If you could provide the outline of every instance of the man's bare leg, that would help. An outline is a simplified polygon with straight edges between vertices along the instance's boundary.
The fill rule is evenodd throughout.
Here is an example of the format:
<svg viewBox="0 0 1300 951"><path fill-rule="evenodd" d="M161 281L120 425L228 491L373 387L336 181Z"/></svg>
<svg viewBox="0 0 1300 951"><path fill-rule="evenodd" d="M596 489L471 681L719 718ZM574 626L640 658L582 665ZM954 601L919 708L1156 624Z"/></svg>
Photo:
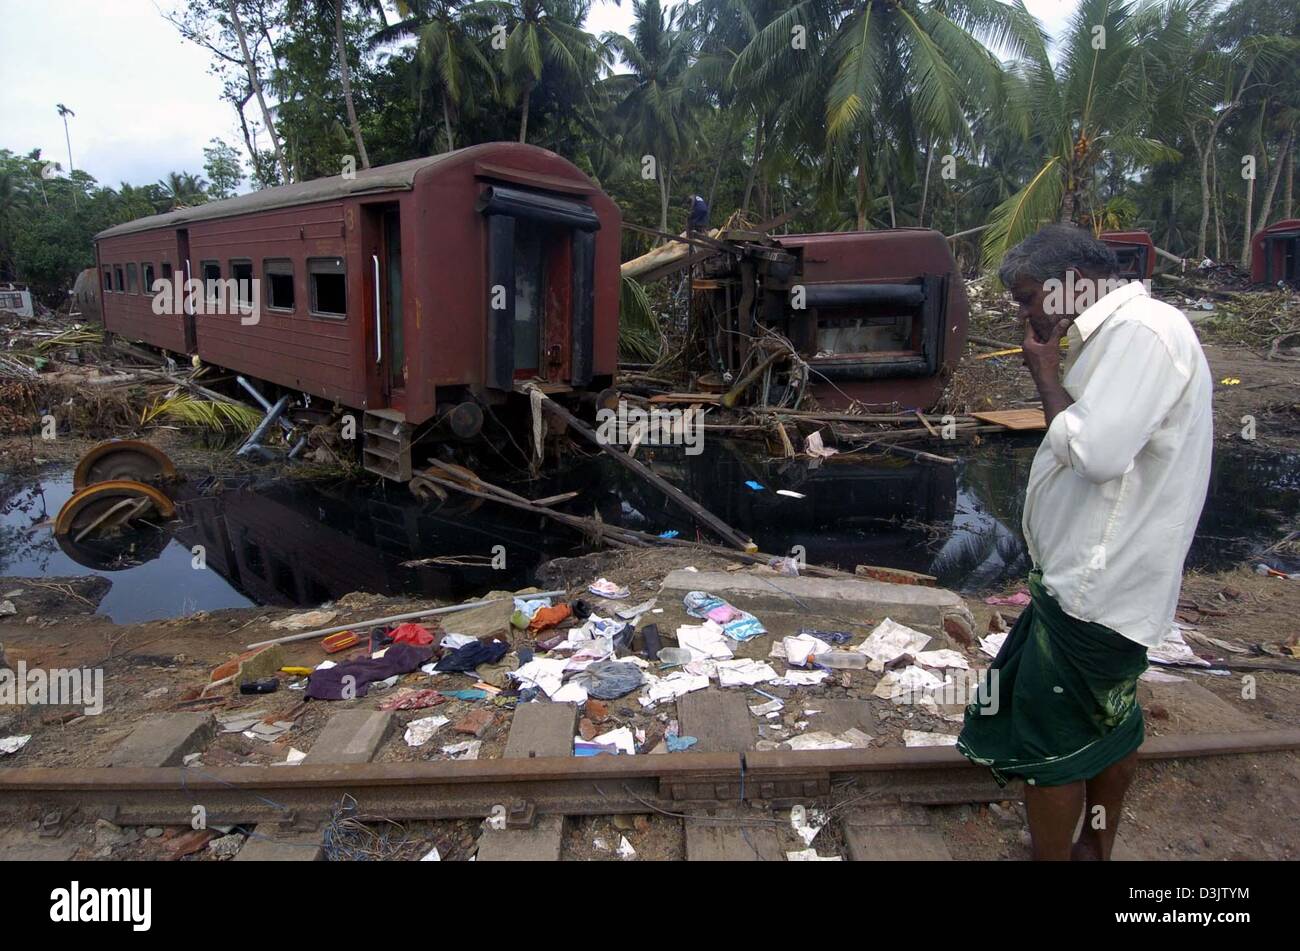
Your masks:
<svg viewBox="0 0 1300 951"><path fill-rule="evenodd" d="M1071 853L1074 860L1109 861L1122 811L1124 797L1136 773L1137 756L1135 752L1108 767L1096 776L1086 782L1086 810L1083 827L1078 842Z"/></svg>
<svg viewBox="0 0 1300 951"><path fill-rule="evenodd" d="M1025 799L1034 860L1059 861L1070 861L1073 836L1085 799L1085 784L1081 781L1064 785L1043 787L1025 784Z"/></svg>

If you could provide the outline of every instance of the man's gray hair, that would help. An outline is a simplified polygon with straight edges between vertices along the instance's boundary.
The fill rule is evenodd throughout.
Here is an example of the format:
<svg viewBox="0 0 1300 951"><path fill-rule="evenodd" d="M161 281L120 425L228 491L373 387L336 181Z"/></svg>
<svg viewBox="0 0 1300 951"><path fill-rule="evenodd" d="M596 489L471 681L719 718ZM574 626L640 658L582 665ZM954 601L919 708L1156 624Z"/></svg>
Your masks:
<svg viewBox="0 0 1300 951"><path fill-rule="evenodd" d="M1088 231L1064 224L1052 224L1043 228L1008 251L1003 260L998 272L1002 284L1009 288L1021 279L1027 279L1040 284L1053 278L1060 279L1070 267L1087 274L1109 276L1118 272L1118 261L1112 249Z"/></svg>

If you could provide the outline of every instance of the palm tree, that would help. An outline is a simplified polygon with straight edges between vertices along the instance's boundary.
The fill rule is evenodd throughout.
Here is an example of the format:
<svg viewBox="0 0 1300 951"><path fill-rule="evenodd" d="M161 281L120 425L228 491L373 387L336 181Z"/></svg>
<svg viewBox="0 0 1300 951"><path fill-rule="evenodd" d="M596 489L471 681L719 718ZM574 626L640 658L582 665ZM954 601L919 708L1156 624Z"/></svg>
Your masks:
<svg viewBox="0 0 1300 951"><path fill-rule="evenodd" d="M499 70L520 110L519 142L526 142L532 94L543 79L544 70L551 69L560 77L588 88L604 61L595 39L580 27L588 8L583 0L479 0L464 8L471 14L483 13L502 26L509 25Z"/></svg>
<svg viewBox="0 0 1300 951"><path fill-rule="evenodd" d="M1046 222L1077 223L1092 212L1085 207L1095 168L1107 152L1149 163L1178 158L1176 152L1158 140L1145 135L1156 93L1152 64L1139 41L1143 25L1130 0L1081 0L1069 27L1060 56L1060 66L1053 68L1041 33L1011 73L1011 106L1017 116L1032 117L1033 131L1027 142L1039 150L1040 164L1028 182L993 211L984 243L985 262L992 266L1003 258L1005 251Z"/></svg>
<svg viewBox="0 0 1300 951"><path fill-rule="evenodd" d="M691 148L697 137L698 125L687 80L687 73L693 50L693 36L687 31L670 29L659 0L632 0L634 19L631 38L615 33L607 33L601 38L606 47L616 52L627 64L632 72L612 78L609 88L622 97L613 110L614 121L628 148L654 156L661 203L660 230L667 231L672 170L676 159Z"/></svg>
<svg viewBox="0 0 1300 951"><path fill-rule="evenodd" d="M248 77L250 86L258 102L264 125L271 140L276 160L284 183L289 184L292 180L271 113L266 102L256 63L250 51L246 32L239 14L238 7L239 0L228 0L228 7L231 24L238 40L244 67Z"/></svg>
<svg viewBox="0 0 1300 951"><path fill-rule="evenodd" d="M497 91L496 77L488 58L484 55L481 40L490 27L481 13L476 16L463 10L466 0L403 0L397 4L402 19L372 34L369 41L372 47L413 36L418 37L416 59L421 103L426 89L435 89L440 101L443 126L448 150L455 149L453 119L470 99L476 85L481 84L494 96Z"/></svg>
<svg viewBox="0 0 1300 951"><path fill-rule="evenodd" d="M199 176L186 172L171 172L163 179L159 180L158 185L161 188L167 211L201 204L207 202L206 182Z"/></svg>

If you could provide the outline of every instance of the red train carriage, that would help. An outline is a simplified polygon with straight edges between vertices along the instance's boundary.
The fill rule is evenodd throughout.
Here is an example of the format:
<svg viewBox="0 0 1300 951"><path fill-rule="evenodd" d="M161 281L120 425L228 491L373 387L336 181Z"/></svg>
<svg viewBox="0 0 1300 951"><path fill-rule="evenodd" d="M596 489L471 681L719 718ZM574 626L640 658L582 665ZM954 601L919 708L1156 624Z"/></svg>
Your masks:
<svg viewBox="0 0 1300 951"><path fill-rule="evenodd" d="M1277 222L1255 234L1252 239L1251 278L1252 282L1273 284L1280 281L1300 285L1300 219L1286 219Z"/></svg>
<svg viewBox="0 0 1300 951"><path fill-rule="evenodd" d="M1119 263L1119 276L1131 280L1150 280L1154 273L1156 255L1153 242L1148 231L1112 231L1099 234L1100 240L1114 250Z"/></svg>
<svg viewBox="0 0 1300 951"><path fill-rule="evenodd" d="M484 404L502 403L521 380L539 380L548 392L562 395L608 387L617 365L620 214L614 202L574 165L548 150L517 143L493 143L336 177L274 188L139 220L106 230L96 237L105 329L125 338L189 355L277 386L364 411L367 468L395 479L410 478L410 443L430 429L465 437L477 434ZM205 289L197 303L173 297L170 308L154 306L154 281L199 280ZM238 284L238 306L214 315L207 303L231 279Z"/></svg>

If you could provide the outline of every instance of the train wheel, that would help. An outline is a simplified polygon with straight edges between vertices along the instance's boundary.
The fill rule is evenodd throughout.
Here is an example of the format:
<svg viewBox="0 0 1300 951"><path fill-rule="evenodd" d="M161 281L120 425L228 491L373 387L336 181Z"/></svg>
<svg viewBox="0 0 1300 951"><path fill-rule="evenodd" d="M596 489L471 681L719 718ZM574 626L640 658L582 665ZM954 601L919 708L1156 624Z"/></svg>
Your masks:
<svg viewBox="0 0 1300 951"><path fill-rule="evenodd" d="M74 493L60 510L55 522L55 536L70 536L74 542L80 542L89 537L102 535L133 520L153 514L169 519L175 515L175 506L169 498L157 489L143 483L126 480L114 480L92 484Z"/></svg>
<svg viewBox="0 0 1300 951"><path fill-rule="evenodd" d="M111 481L123 481L144 482L175 478L177 473L174 465L167 455L152 445L138 440L110 440L94 447L83 456L76 467L73 478L74 491L93 484Z"/></svg>

